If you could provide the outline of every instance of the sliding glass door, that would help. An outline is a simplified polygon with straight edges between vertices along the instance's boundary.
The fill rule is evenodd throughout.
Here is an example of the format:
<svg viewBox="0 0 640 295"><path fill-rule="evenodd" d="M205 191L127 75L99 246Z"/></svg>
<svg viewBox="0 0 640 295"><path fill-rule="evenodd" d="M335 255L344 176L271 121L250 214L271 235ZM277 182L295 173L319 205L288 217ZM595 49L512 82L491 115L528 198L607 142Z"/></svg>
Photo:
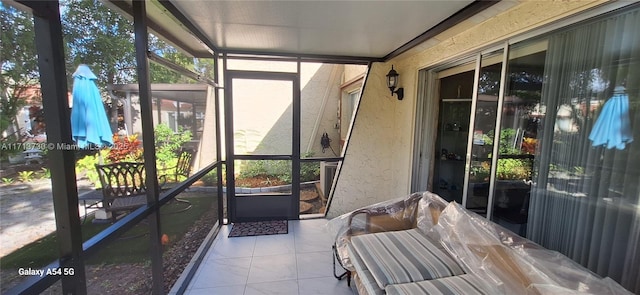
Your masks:
<svg viewBox="0 0 640 295"><path fill-rule="evenodd" d="M490 197L491 179L493 165L494 145L495 139L496 121L499 115L498 110L501 88L501 79L503 50L483 55L480 59L479 71L475 81L476 89L472 106L472 124L470 130L466 174L467 180L465 197L462 204L467 208L486 217Z"/></svg>
<svg viewBox="0 0 640 295"><path fill-rule="evenodd" d="M465 181L461 200L465 207L547 248L559 251L600 275L611 277L633 292L640 294L640 140L640 35L634 32L640 25L640 6L635 6L524 41L510 44L501 50L477 55L473 72L475 77L473 99L467 113L471 120L467 129L454 123L464 117L454 115L461 102L447 101L443 95L449 88L443 74L455 68L424 70L434 79L418 88L433 93L424 95L425 100L437 100L439 104L426 104L424 114L439 113L438 135L420 139L418 150L423 152L432 140L437 149L450 144L447 133L468 132L466 155L454 147L433 151L432 183L425 187L452 201L460 201L450 162L460 159L465 161ZM425 167L426 160L417 157L417 166ZM428 119L423 117L422 128L429 128ZM429 82L441 87L426 87ZM434 132L424 131L425 137Z"/></svg>
<svg viewBox="0 0 640 295"><path fill-rule="evenodd" d="M547 45L546 40L515 45L509 48L504 99L500 108L501 112L500 132L495 173L495 179L492 216L493 220L525 237L528 218L533 171L541 117L543 116L540 104Z"/></svg>

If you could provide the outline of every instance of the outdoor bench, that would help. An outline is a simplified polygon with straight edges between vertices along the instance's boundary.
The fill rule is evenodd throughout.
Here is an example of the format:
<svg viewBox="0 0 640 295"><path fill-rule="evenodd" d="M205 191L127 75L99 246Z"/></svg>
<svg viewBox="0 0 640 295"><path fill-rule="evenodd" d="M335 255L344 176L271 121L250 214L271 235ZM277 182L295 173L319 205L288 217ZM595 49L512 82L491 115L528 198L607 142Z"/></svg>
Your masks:
<svg viewBox="0 0 640 295"><path fill-rule="evenodd" d="M111 214L112 221L116 220L119 212L131 211L147 203L145 177L145 170L144 163L140 162L118 162L104 165L96 165L102 188L101 190L102 194L101 198L93 193L81 196L79 200L83 201L85 206L85 213L88 208L95 207L100 203L102 203L104 210ZM165 171L169 174L164 174L159 177L161 190L166 190L179 181L181 177L189 177L193 161L193 150L183 149L179 151L176 166L164 169L160 169L159 172Z"/></svg>
<svg viewBox="0 0 640 295"><path fill-rule="evenodd" d="M564 294L581 292L592 294L632 294L611 279L600 277L560 253L546 249L466 209L454 202L449 203L431 192L420 192L403 199L384 202L356 210L331 220L328 226L336 235L335 247L338 260L355 282L359 294Z"/></svg>
<svg viewBox="0 0 640 295"><path fill-rule="evenodd" d="M118 162L113 164L96 165L100 181L102 186L103 204L105 211L111 213L111 219L115 222L119 212L128 211L133 210L147 203L145 177L145 170L144 163L138 162Z"/></svg>

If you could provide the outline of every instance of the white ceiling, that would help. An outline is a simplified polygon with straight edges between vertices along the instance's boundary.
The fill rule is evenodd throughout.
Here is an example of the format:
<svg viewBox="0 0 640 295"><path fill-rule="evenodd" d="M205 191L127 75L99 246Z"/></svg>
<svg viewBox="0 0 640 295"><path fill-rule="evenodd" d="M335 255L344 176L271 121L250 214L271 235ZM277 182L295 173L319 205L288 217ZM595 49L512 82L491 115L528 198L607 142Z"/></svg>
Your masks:
<svg viewBox="0 0 640 295"><path fill-rule="evenodd" d="M147 24L151 33L167 41L191 56L209 58L214 56L212 49L220 53L246 53L301 56L306 58L335 59L366 61L375 61L395 56L410 49L441 42L433 37L458 24L477 24L517 4L519 0L355 0L340 1L330 0L262 0L258 1L230 0L146 0ZM132 20L132 0L100 0Z"/></svg>
<svg viewBox="0 0 640 295"><path fill-rule="evenodd" d="M409 1L252 1L172 0L171 3L188 19L218 48L224 50L248 51L276 53L366 57L381 58L433 27L474 1L468 0L437 1L433 0Z"/></svg>

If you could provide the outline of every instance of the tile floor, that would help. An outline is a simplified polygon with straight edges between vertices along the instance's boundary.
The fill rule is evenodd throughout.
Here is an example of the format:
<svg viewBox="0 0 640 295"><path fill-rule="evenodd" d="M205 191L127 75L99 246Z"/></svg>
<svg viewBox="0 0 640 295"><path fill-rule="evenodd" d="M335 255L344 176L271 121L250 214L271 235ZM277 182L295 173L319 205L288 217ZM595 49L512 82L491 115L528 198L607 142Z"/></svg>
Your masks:
<svg viewBox="0 0 640 295"><path fill-rule="evenodd" d="M346 285L346 280L338 281L333 277L331 246L333 242L325 228L326 219L303 220L289 221L289 233L285 235L272 235L252 237L227 237L232 226L224 225L187 289L186 294L194 295L205 294L245 295L262 294L305 295L318 294L337 295L358 293Z"/></svg>

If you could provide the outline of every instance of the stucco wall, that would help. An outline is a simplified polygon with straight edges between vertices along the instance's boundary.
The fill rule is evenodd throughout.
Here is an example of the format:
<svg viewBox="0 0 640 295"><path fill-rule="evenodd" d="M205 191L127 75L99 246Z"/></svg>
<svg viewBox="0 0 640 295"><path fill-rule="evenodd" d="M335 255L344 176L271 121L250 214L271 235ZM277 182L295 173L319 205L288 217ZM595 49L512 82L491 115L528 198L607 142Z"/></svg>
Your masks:
<svg viewBox="0 0 640 295"><path fill-rule="evenodd" d="M410 193L413 141L417 88L417 76L420 69L462 56L503 40L604 3L606 1L527 1L520 3L510 1L500 7L507 9L488 19L472 18L420 45L414 49L386 63L375 63L367 80L362 99L348 144L346 156L336 184L327 216L331 218L363 206L402 196ZM386 85L385 76L393 64L400 75L400 86L405 88L405 99L401 101L391 97Z"/></svg>
<svg viewBox="0 0 640 295"><path fill-rule="evenodd" d="M236 153L264 154L291 154L292 107L292 97L282 97L282 93L288 90L286 82L272 81L265 82L243 81L235 81L234 92L234 119L235 149ZM304 63L301 68L301 153L311 152L316 157L326 156L334 157L329 148L324 154L320 142L320 136L326 131L332 140L331 144L334 151L339 151L339 133L334 127L337 121L336 111L340 95L339 87L344 65Z"/></svg>
<svg viewBox="0 0 640 295"><path fill-rule="evenodd" d="M364 73L365 73L367 69L367 65L344 65L344 72L342 80L342 83L347 83L345 82L351 81L359 77Z"/></svg>
<svg viewBox="0 0 640 295"><path fill-rule="evenodd" d="M309 63L303 63L301 67L301 154L309 152L315 157L335 157L330 148L322 152L322 147L320 141L322 134L326 131L331 141L331 146L336 153L339 153L339 130L334 128L337 121L337 112L340 94L340 78L344 69L344 65L321 64Z"/></svg>
<svg viewBox="0 0 640 295"><path fill-rule="evenodd" d="M391 97L386 84L386 74L388 70L384 64L374 64L370 71L351 132L350 142L345 155L345 160L341 168L341 172L329 213L338 212L343 208L357 208L371 200L388 198L393 193L392 156L394 145L393 140L395 113L399 103L397 99Z"/></svg>

